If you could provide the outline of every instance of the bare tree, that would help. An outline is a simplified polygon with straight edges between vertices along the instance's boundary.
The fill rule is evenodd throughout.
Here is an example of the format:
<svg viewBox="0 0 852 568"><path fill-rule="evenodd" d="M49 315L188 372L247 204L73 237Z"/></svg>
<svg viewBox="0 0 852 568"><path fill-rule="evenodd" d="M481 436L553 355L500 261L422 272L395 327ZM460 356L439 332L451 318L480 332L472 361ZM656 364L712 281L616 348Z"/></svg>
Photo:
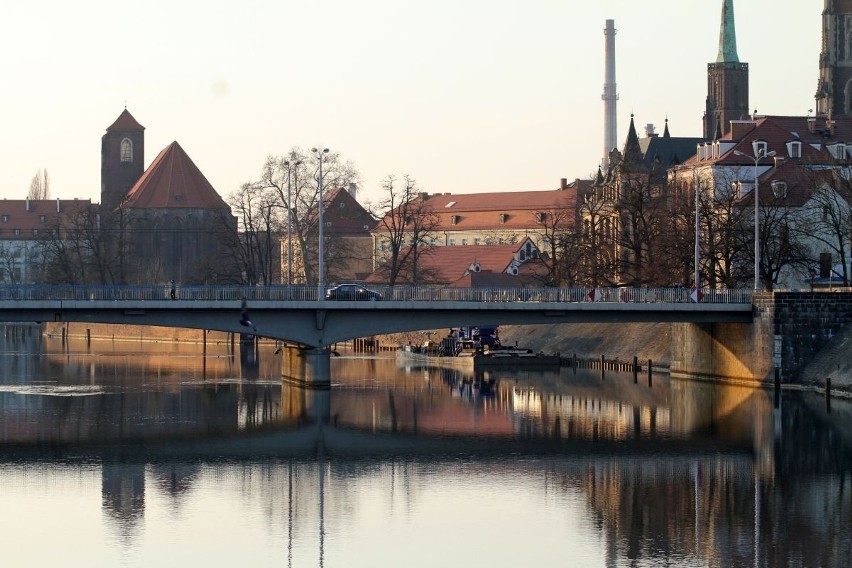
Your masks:
<svg viewBox="0 0 852 568"><path fill-rule="evenodd" d="M46 169L37 170L31 181L27 197L30 200L45 200L50 198L50 182L48 173Z"/></svg>
<svg viewBox="0 0 852 568"><path fill-rule="evenodd" d="M321 158L313 152L306 152L295 146L288 154L281 156L268 156L257 185L274 189L278 197L278 204L285 212L289 205L291 210L290 225L294 247L294 258L299 260L296 269L301 272L304 283L317 283L318 220L319 216L320 159L322 159L322 184L326 192L334 188L344 187L359 180L357 170L352 162L344 160L337 152L323 153ZM341 245L333 236L324 230L324 248L330 253L325 256L326 272L339 250L335 251L335 245Z"/></svg>
<svg viewBox="0 0 852 568"><path fill-rule="evenodd" d="M280 281L280 252L279 239L284 215L277 191L257 183L244 183L240 189L229 196L228 201L238 220L238 231L227 244L227 248L234 262L239 268L242 284L270 284Z"/></svg>
<svg viewBox="0 0 852 568"><path fill-rule="evenodd" d="M372 212L380 219L379 226L382 230L381 241L385 249L385 261L377 270L386 278L389 285L394 286L402 275L406 274L410 283L422 282L424 276L419 261L432 247L432 236L439 223L439 219L432 209L425 194L421 194L414 179L407 175L403 176L401 185L393 175L388 175L383 183L384 198L378 205L378 211Z"/></svg>

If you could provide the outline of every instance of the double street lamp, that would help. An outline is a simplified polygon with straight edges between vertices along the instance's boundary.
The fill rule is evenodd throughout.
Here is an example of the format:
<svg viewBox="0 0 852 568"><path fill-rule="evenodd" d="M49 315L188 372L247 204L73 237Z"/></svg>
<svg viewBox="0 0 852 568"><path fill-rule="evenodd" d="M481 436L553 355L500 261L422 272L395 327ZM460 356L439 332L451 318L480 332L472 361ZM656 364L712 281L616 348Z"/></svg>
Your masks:
<svg viewBox="0 0 852 568"><path fill-rule="evenodd" d="M316 147L311 150L317 158L319 162L318 205L318 240L318 301L324 300L325 277L324 256L324 229L323 212L324 208L323 189L323 163L325 155L329 153L329 148L318 149Z"/></svg>
<svg viewBox="0 0 852 568"><path fill-rule="evenodd" d="M767 142L760 140L752 141L753 155L751 156L738 150L733 151L735 155L752 159L754 163L754 201L755 205L754 212L754 290L757 291L761 289L760 282L760 258L759 235L759 177L758 166L761 159L766 158L771 158L776 155L776 151L767 151Z"/></svg>

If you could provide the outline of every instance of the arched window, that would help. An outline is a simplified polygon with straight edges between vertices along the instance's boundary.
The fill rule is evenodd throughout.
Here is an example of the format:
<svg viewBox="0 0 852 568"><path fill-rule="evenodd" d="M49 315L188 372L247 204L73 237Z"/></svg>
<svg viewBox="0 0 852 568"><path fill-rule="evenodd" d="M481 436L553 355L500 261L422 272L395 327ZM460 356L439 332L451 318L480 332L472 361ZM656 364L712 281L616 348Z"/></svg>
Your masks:
<svg viewBox="0 0 852 568"><path fill-rule="evenodd" d="M125 138L121 141L120 150L120 162L133 162L133 145L131 139Z"/></svg>

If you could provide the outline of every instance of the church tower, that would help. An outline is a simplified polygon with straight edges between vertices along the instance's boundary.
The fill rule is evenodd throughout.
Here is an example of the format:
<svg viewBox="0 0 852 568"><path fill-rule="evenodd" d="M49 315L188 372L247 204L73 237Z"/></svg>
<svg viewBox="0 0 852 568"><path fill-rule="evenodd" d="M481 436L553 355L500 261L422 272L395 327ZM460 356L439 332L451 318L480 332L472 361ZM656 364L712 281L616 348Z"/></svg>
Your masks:
<svg viewBox="0 0 852 568"><path fill-rule="evenodd" d="M703 129L704 139L711 140L720 138L728 128L729 122L749 115L748 91L749 85L748 64L739 62L737 53L733 4L733 0L724 0L722 11L719 50L716 62L708 64L708 91Z"/></svg>
<svg viewBox="0 0 852 568"><path fill-rule="evenodd" d="M822 43L820 57L820 75L816 97L816 114L830 118L834 116L852 115L852 0L825 0L825 7L822 14Z"/></svg>
<svg viewBox="0 0 852 568"><path fill-rule="evenodd" d="M101 205L109 210L114 210L144 172L144 129L125 108L113 124L107 128L106 132L102 137L101 160Z"/></svg>

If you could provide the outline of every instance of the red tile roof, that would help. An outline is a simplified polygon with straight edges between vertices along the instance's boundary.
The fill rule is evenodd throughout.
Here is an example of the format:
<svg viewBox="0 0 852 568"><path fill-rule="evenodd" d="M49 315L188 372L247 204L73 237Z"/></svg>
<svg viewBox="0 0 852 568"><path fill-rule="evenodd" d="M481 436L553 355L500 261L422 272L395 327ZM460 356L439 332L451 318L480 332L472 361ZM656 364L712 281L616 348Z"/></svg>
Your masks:
<svg viewBox="0 0 852 568"><path fill-rule="evenodd" d="M418 269L424 274L429 274L431 279L438 283L452 284L460 280L469 284L459 284L469 287L470 277L465 280L466 274L472 265L479 264L479 272L502 273L508 268L515 258L515 254L529 239L522 239L519 243L496 245L447 246L435 247L424 253L419 259ZM380 271L365 280L369 282L376 282L381 280Z"/></svg>
<svg viewBox="0 0 852 568"><path fill-rule="evenodd" d="M564 190L483 193L469 194L437 194L426 197L426 202L438 220L438 225L434 230L451 231L498 229L504 230L536 228L541 226L536 219L536 213L559 210L577 211L578 193L583 191L583 184L591 186L592 182L581 182L581 188L572 183ZM377 225L375 231L382 231L381 227ZM567 219L573 222L573 214ZM501 214L505 216L501 222Z"/></svg>
<svg viewBox="0 0 852 568"><path fill-rule="evenodd" d="M52 228L57 216L73 214L91 206L91 200L4 200L0 201L0 240L31 240L38 237L38 232Z"/></svg>
<svg viewBox="0 0 852 568"><path fill-rule="evenodd" d="M129 112L126 107L113 124L107 128L107 131L120 130L144 130L144 129Z"/></svg>
<svg viewBox="0 0 852 568"><path fill-rule="evenodd" d="M208 209L228 209L228 206L177 142L173 142L162 150L128 194L127 208L185 208Z"/></svg>
<svg viewBox="0 0 852 568"><path fill-rule="evenodd" d="M369 232L374 228L377 222L367 210L344 188L334 188L324 193L323 198L325 205L323 220L327 227L327 231L332 234L345 235L361 235L369 236Z"/></svg>

